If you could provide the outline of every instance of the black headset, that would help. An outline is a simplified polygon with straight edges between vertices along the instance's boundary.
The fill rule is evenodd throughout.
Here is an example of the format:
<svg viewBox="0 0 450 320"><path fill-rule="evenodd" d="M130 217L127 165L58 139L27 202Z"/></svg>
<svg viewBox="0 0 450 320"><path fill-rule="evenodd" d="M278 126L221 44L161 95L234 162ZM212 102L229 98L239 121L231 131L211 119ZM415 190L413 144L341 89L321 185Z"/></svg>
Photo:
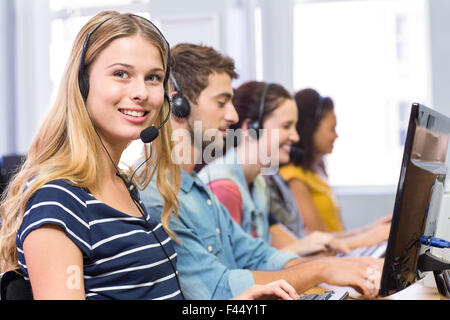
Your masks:
<svg viewBox="0 0 450 320"><path fill-rule="evenodd" d="M170 79L171 79L174 85L176 92L176 93L172 98L171 100L172 112L176 117L181 118L185 118L189 116L191 108L190 109L190 104L186 97L183 94L181 89L172 73L170 75Z"/></svg>
<svg viewBox="0 0 450 320"><path fill-rule="evenodd" d="M266 96L269 89L273 84L271 83L267 83L264 88L261 97L259 108L258 119L256 120L250 121L248 125L248 129L249 135L255 139L259 139L260 135L260 129L262 129L262 120L264 111ZM290 149L290 158L291 160L295 159L301 161L304 156L304 152L302 148L292 145Z"/></svg>
<svg viewBox="0 0 450 320"><path fill-rule="evenodd" d="M78 83L81 94L85 103L86 103L89 91L89 79L86 70L84 62L88 44L91 36L99 27L111 18L109 18L105 20L96 25L88 34L83 44L79 65L78 72Z"/></svg>
<svg viewBox="0 0 450 320"><path fill-rule="evenodd" d="M84 41L81 53L78 72L78 83L80 91L84 101L86 102L88 96L89 90L89 79L86 71L86 67L84 62L87 49L91 35L101 26L112 18L108 18L103 21L99 23L89 32ZM166 90L166 86L169 79L170 71L170 63L171 59L170 50L170 46L168 42L156 25L149 20L144 17L137 15L133 14L129 14L130 17L137 17L145 20L151 25L153 29L157 31L166 44L167 50L167 65L165 75L163 80L164 92L164 98L170 102L170 98Z"/></svg>
<svg viewBox="0 0 450 320"><path fill-rule="evenodd" d="M159 136L159 130L168 121L171 113L171 102L168 94L166 90L166 86L170 75L170 61L171 57L170 52L170 45L159 29L149 20L141 16L133 14L129 14L130 17L136 17L144 20L151 25L153 29L157 31L166 44L167 50L167 65L165 75L163 80L164 94L164 99L168 101L170 110L162 123L158 127L152 126L148 127L141 132L140 135L141 140L145 143L150 143ZM78 74L78 82L79 88L87 109L86 103L89 92L89 79L86 71L86 67L84 61L87 49L91 35L100 27L111 18L108 18L97 24L87 35L82 48L79 65ZM151 158L149 156L133 173L129 181L128 181L122 176L112 160L108 151L104 145L94 125L94 129L102 145L116 170L116 175L122 179L126 185L133 199L139 200L139 195L132 181L133 176L141 166Z"/></svg>
<svg viewBox="0 0 450 320"><path fill-rule="evenodd" d="M260 100L258 116L257 120L250 121L248 124L248 129L249 135L253 137L255 139L259 139L260 135L260 131L258 130L262 129L262 120L264 111L266 96L269 89L272 84L273 83L266 83L266 84L262 92L261 98Z"/></svg>

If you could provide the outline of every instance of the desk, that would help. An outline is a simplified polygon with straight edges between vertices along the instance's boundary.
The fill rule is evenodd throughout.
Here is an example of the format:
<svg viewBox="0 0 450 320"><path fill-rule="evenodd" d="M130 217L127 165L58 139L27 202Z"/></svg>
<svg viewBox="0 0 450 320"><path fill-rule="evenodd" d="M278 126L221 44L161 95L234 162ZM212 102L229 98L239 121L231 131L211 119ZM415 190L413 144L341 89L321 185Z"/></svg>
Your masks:
<svg viewBox="0 0 450 320"><path fill-rule="evenodd" d="M379 299L394 300L450 300L441 296L438 292L436 288L425 287L422 280L390 296L381 298Z"/></svg>
<svg viewBox="0 0 450 320"><path fill-rule="evenodd" d="M407 288L387 297L380 297L375 299L384 300L450 300L440 295L439 294L436 288L425 287L422 279ZM311 288L304 293L306 294L310 294L314 293L319 294L323 293L327 290L342 290L342 287L337 287L325 285L324 286ZM354 294L347 300L358 300L364 298L355 298ZM349 290L353 290L351 287Z"/></svg>

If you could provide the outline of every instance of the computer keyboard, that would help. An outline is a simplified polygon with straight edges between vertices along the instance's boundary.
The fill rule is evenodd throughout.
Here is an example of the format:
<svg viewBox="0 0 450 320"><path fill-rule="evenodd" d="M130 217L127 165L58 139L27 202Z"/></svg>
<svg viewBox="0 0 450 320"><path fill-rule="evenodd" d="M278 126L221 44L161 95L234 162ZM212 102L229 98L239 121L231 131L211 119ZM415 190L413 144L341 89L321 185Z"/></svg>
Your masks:
<svg viewBox="0 0 450 320"><path fill-rule="evenodd" d="M311 294L305 295L300 298L300 300L342 300L348 297L348 292L341 292L327 291L321 294Z"/></svg>
<svg viewBox="0 0 450 320"><path fill-rule="evenodd" d="M348 254L337 254L338 257L355 257L370 256L376 258L380 258L384 257L387 245L387 241L386 241L379 244L373 246L367 247L358 248L353 250Z"/></svg>

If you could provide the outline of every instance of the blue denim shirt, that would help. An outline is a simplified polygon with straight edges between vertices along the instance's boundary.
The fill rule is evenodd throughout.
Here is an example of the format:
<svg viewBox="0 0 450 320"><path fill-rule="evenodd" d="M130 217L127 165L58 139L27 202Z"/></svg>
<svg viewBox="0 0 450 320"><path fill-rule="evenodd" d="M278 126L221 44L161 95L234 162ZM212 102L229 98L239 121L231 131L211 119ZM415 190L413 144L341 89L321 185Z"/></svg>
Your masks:
<svg viewBox="0 0 450 320"><path fill-rule="evenodd" d="M224 157L215 160L204 167L198 174L199 177L206 185L216 180L227 179L232 181L238 188L242 198L242 217L241 226L246 232L250 234L255 230L258 237L263 239L266 243L270 244L271 238L269 230L270 197L265 179L262 175L258 175L253 181L251 191L245 178L242 166L239 162L239 160L234 148L230 148L227 152Z"/></svg>
<svg viewBox="0 0 450 320"><path fill-rule="evenodd" d="M184 296L188 299L229 299L241 293L251 287L254 283L254 279L250 270L279 270L290 260L298 257L297 255L281 252L269 246L261 239L256 239L249 235L236 223L231 218L227 210L196 175L191 176L182 169L182 179L181 188L178 196L180 203L178 218L172 217L170 223L170 228L177 236L181 244L174 242L174 246L177 253L177 267L181 286ZM155 178L151 183L141 194L141 199L149 212L159 214L156 218L160 221L163 204L163 200L156 187Z"/></svg>

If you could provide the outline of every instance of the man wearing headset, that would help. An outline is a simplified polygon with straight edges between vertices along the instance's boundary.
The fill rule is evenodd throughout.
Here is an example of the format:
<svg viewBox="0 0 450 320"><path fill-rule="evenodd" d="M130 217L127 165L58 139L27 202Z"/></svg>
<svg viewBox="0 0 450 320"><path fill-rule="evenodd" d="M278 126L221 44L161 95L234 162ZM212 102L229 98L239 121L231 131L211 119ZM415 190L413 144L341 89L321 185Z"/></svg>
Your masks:
<svg viewBox="0 0 450 320"><path fill-rule="evenodd" d="M231 100L233 95L231 81L237 77L233 60L210 47L185 43L176 45L171 49L172 59L172 82L175 91L172 100L172 123L176 147L174 156L181 158L182 178L181 187L178 197L180 203L178 218L173 217L170 222L170 228L177 236L179 242L174 244L177 255L177 268L183 293L187 299L228 299L241 293L255 284L264 284L279 279L285 279L300 293L320 283L326 282L333 285L352 286L358 289L368 296L377 295L376 290L370 291L362 266L354 263L349 259L340 273L336 274L336 264L345 262L329 259L301 258L294 254L280 251L267 245L262 239L254 238L233 221L226 209L194 172L195 165L200 163L207 150L220 151L223 146L227 128L239 120ZM148 211L157 214L161 212L164 202L159 194L154 181L141 194L141 199Z"/></svg>

